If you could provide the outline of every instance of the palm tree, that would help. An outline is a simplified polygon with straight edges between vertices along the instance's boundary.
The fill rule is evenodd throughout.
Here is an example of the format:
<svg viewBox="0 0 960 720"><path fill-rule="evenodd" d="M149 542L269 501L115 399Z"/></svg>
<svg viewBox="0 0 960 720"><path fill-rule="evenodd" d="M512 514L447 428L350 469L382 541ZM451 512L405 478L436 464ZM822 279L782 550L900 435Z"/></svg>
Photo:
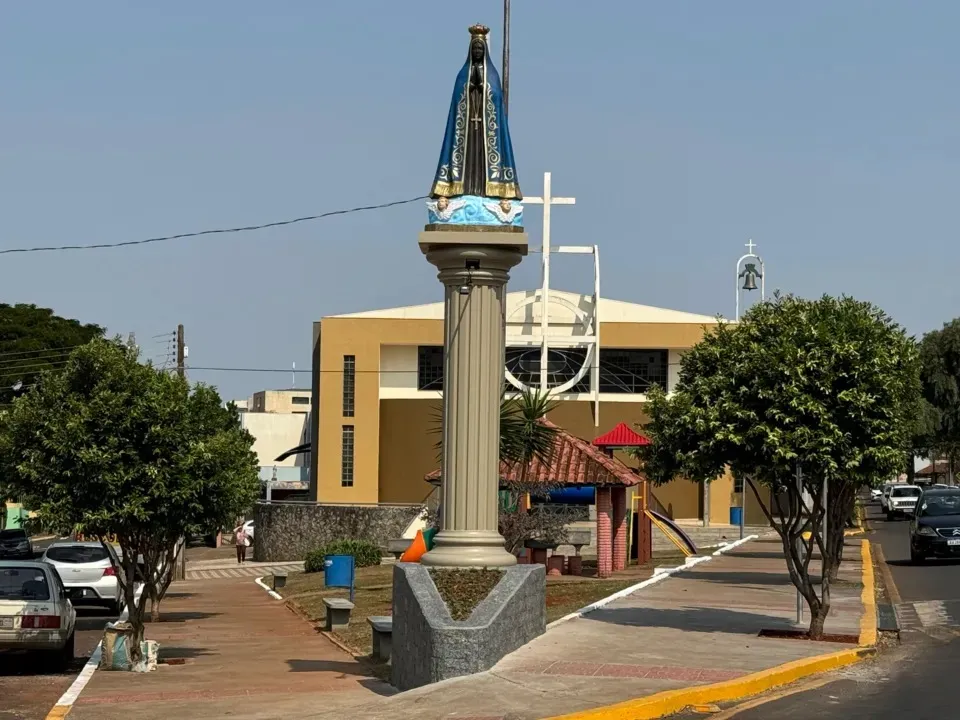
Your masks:
<svg viewBox="0 0 960 720"><path fill-rule="evenodd" d="M499 455L500 461L510 464L521 463L525 465L535 459L548 462L559 431L557 427L543 422L548 414L556 407L556 401L551 398L549 392L527 389L510 396L505 388L500 404L500 442ZM432 432L441 436L435 444L439 454L442 450L442 408L437 408L434 414Z"/></svg>

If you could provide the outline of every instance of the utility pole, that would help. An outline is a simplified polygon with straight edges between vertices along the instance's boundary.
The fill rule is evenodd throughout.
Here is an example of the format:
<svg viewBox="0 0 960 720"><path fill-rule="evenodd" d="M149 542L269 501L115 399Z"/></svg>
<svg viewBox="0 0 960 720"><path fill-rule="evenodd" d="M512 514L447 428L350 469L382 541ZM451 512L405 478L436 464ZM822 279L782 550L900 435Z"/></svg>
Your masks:
<svg viewBox="0 0 960 720"><path fill-rule="evenodd" d="M184 341L184 328L183 324L178 324L176 335L176 354L177 372L181 378L185 378L185 369L186 347ZM174 580L185 580L185 557L186 545L185 538L180 538L177 549L172 570Z"/></svg>
<svg viewBox="0 0 960 720"><path fill-rule="evenodd" d="M181 377L185 377L185 366L186 348L184 342L184 328L183 324L179 324L177 328L176 339L176 352L177 372Z"/></svg>
<svg viewBox="0 0 960 720"><path fill-rule="evenodd" d="M508 114L509 94L509 66L510 52L509 47L510 25L510 0L504 0L503 25L503 36L502 45L503 49L502 68L502 82L503 104L505 114Z"/></svg>

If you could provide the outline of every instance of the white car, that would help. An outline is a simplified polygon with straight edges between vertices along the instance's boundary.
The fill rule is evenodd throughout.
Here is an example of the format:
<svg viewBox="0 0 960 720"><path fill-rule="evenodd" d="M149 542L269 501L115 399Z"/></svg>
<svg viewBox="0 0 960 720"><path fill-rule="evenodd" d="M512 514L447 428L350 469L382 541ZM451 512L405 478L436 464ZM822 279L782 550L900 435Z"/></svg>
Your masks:
<svg viewBox="0 0 960 720"><path fill-rule="evenodd" d="M250 520L246 521L243 525L244 532L246 533L252 543L254 539L254 520Z"/></svg>
<svg viewBox="0 0 960 720"><path fill-rule="evenodd" d="M119 614L122 606L122 595L117 576L117 570L120 565L118 557L112 546L108 544L105 548L100 542L88 541L65 541L51 544L44 553L41 559L55 567L74 605L91 605L108 607L111 614Z"/></svg>
<svg viewBox="0 0 960 720"><path fill-rule="evenodd" d="M880 499L881 509L886 512L888 509L887 505L889 497L890 492L893 487L897 485L897 483L887 483L882 486Z"/></svg>
<svg viewBox="0 0 960 720"><path fill-rule="evenodd" d="M922 488L911 485L895 485L890 489L886 505L886 512L887 520L891 520L896 516L908 516L912 517L915 513L917 504L922 492Z"/></svg>
<svg viewBox="0 0 960 720"><path fill-rule="evenodd" d="M73 660L76 619L76 613L55 568L43 561L0 561L0 650L21 650L44 653L59 668L64 668Z"/></svg>

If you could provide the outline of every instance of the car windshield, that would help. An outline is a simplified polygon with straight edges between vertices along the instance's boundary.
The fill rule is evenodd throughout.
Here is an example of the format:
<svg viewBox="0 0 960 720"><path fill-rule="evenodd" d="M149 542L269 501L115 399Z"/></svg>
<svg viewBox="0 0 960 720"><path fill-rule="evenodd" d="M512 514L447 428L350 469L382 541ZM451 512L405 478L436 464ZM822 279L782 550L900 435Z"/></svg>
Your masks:
<svg viewBox="0 0 960 720"><path fill-rule="evenodd" d="M891 497L918 497L921 493L921 489L916 487L904 487L900 488L894 488L891 493Z"/></svg>
<svg viewBox="0 0 960 720"><path fill-rule="evenodd" d="M0 540L24 540L28 538L25 531L21 529L7 529L5 530L0 530Z"/></svg>
<svg viewBox="0 0 960 720"><path fill-rule="evenodd" d="M50 589L46 575L42 570L36 568L22 567L2 567L0 571L0 600L45 601L50 599Z"/></svg>
<svg viewBox="0 0 960 720"><path fill-rule="evenodd" d="M960 515L960 492L942 493L932 494L925 497L921 509L921 515L928 516Z"/></svg>
<svg viewBox="0 0 960 720"><path fill-rule="evenodd" d="M74 546L56 546L49 548L46 552L46 558L56 562L76 564L99 562L108 559L109 556L106 550L101 546L72 545Z"/></svg>

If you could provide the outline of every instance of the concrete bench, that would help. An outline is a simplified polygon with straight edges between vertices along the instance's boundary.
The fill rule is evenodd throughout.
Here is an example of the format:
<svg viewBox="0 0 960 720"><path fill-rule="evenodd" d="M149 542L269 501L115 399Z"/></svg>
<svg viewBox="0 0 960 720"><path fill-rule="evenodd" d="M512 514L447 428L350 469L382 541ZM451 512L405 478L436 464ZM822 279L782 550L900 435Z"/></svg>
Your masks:
<svg viewBox="0 0 960 720"><path fill-rule="evenodd" d="M349 626L351 612L355 604L344 598L324 598L323 602L326 610L326 624L325 629L329 632Z"/></svg>
<svg viewBox="0 0 960 720"><path fill-rule="evenodd" d="M367 618L368 622L371 626L372 630L372 638L373 656L376 660L384 662L390 661L392 649L392 616L372 616Z"/></svg>
<svg viewBox="0 0 960 720"><path fill-rule="evenodd" d="M394 556L396 560L399 560L401 556L408 548L412 542L412 540L404 539L393 539L388 541L387 551Z"/></svg>

